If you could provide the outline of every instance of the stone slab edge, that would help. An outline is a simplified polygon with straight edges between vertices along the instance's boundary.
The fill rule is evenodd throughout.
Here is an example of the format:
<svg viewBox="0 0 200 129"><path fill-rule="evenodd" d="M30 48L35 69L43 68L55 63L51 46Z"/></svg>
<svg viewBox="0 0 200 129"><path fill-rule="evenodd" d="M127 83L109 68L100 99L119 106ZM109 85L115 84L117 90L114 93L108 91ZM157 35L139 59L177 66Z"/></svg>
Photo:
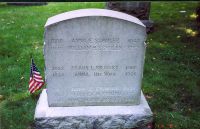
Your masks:
<svg viewBox="0 0 200 129"><path fill-rule="evenodd" d="M48 19L45 25L45 27L55 24L62 21L71 19L75 18L86 17L93 16L97 16L110 17L124 20L135 23L144 27L146 26L137 18L127 14L120 12L111 10L103 9L96 9L92 8L90 9L81 9L67 12L56 15L49 18Z"/></svg>
<svg viewBox="0 0 200 129"><path fill-rule="evenodd" d="M143 94L141 94L141 102L139 105L133 106L96 106L74 107L49 107L48 105L47 98L46 89L44 89L41 94L36 107L35 114L35 128L39 129L43 128L48 129L54 128L58 129L62 128L67 129L115 129L121 129L126 128L126 129L138 127L142 127L147 124L152 122L153 120L153 115L151 110Z"/></svg>

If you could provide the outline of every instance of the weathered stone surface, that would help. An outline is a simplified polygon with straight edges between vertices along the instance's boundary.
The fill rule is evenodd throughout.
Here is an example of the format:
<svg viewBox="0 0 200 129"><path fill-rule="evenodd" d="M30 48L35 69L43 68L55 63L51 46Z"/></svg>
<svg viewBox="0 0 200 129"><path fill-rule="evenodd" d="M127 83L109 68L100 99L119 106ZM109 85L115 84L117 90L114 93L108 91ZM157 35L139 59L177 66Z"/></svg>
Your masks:
<svg viewBox="0 0 200 129"><path fill-rule="evenodd" d="M140 1L117 1L113 2L106 2L106 8L109 9L122 12L136 17L139 18L146 27L147 34L148 33L153 32L154 26L153 27L154 23L151 19L150 21L150 14L151 2L143 1L144 2Z"/></svg>
<svg viewBox="0 0 200 129"><path fill-rule="evenodd" d="M44 51L46 71L45 71L47 87L48 101L49 105L53 107L70 106L93 106L132 105L136 105L140 103L141 84L143 69L145 46L146 35L145 26L135 17L122 13L110 10L100 9L83 9L60 14L53 17L49 18L45 26L45 42Z"/></svg>
<svg viewBox="0 0 200 129"><path fill-rule="evenodd" d="M98 106L76 107L50 107L48 106L46 90L43 90L43 91L40 97L36 108L35 117L35 125L37 129L45 128L46 129L129 129L137 127L142 127L139 129L143 129L144 125L151 123L153 118L151 110L148 105L145 98L142 93L140 104L135 106Z"/></svg>
<svg viewBox="0 0 200 129"><path fill-rule="evenodd" d="M35 113L35 125L36 129L121 129L133 129L131 128L146 129L147 124L152 122L152 113L141 90L141 80L142 80L145 46L146 33L145 26L136 18L126 14L110 10L96 9L85 9L65 13L49 18L45 26L45 41L44 52L46 69L45 73L47 85L47 90L44 89L38 101Z"/></svg>
<svg viewBox="0 0 200 129"><path fill-rule="evenodd" d="M123 12L136 17L140 19L141 20L148 20L149 18L150 12L151 2L137 1L115 1L111 2L107 2L106 4L106 8L108 9L111 9L117 11Z"/></svg>
<svg viewBox="0 0 200 129"><path fill-rule="evenodd" d="M154 31L154 22L151 20L141 20L142 23L146 26L146 30L148 34Z"/></svg>

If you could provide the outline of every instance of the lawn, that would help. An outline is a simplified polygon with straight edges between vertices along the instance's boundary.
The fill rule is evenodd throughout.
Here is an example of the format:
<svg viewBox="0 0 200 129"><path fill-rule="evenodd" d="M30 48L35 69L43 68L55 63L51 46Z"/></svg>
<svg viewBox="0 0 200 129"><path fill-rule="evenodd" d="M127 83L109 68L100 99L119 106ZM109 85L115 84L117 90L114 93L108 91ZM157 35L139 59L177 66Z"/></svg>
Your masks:
<svg viewBox="0 0 200 129"><path fill-rule="evenodd" d="M200 37L196 37L195 8L198 2L152 2L151 11L151 18L154 22L155 27L154 32L148 35L146 55L144 70L143 86L142 87L151 108L154 114L155 128L158 129L166 129L170 128L179 129L198 129L200 126L200 70ZM72 10L84 8L104 8L104 3L50 3L46 6L8 6L3 3L0 3L0 129L31 129L34 125L34 111L38 97L39 92L33 95L31 95L27 92L28 86L30 66L30 56L32 55L43 76L44 76L43 40L44 26L47 18L60 13Z"/></svg>

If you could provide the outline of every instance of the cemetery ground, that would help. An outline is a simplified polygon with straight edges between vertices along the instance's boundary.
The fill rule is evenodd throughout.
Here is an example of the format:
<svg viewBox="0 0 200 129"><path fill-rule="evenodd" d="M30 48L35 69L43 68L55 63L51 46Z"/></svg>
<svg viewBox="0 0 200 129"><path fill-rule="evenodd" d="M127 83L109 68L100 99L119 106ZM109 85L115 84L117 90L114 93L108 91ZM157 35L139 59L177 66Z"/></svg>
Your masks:
<svg viewBox="0 0 200 129"><path fill-rule="evenodd" d="M197 32L195 20L195 9L197 5L197 2L152 2L150 18L154 21L154 32L148 35L147 43L146 56L144 70L144 75L142 89L154 114L155 128L158 129L166 129L170 128L179 129L198 129L200 126L200 70L200 37L197 36ZM30 66L30 56L32 55L39 70L44 77L43 39L44 25L48 17L64 12L77 9L86 8L105 8L104 3L83 3L50 3L45 6L9 6L3 3L0 4L0 129L28 129L33 128L34 112L40 91L32 95L28 94L28 86Z"/></svg>

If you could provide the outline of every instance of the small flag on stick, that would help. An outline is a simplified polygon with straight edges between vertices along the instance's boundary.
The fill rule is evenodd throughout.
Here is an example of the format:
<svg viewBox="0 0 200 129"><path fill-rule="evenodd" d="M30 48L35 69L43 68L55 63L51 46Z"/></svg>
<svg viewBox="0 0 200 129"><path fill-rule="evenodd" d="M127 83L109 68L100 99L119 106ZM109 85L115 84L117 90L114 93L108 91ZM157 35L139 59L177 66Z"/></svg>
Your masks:
<svg viewBox="0 0 200 129"><path fill-rule="evenodd" d="M30 75L29 88L29 92L32 93L33 93L38 90L41 89L44 84L44 80L43 80L41 75L40 74L40 73L35 64L32 58L31 60L31 68Z"/></svg>

